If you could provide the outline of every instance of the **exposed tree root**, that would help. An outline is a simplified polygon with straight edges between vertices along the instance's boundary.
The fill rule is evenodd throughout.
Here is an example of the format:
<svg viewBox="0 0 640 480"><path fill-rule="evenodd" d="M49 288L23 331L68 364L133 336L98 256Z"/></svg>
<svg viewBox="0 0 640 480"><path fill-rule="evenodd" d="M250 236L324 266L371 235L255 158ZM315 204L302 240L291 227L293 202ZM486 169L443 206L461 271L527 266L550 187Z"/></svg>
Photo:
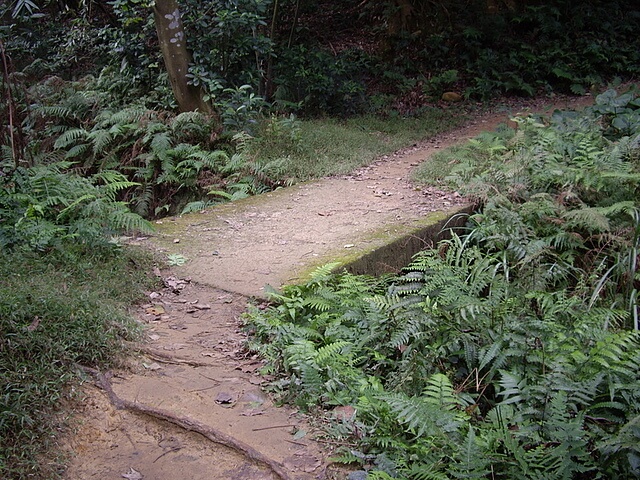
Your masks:
<svg viewBox="0 0 640 480"><path fill-rule="evenodd" d="M201 367L212 366L208 363L195 361L174 356L170 354L154 350L150 348L137 346L137 350L138 350L156 361L161 363L176 364L182 364L191 366L196 367Z"/></svg>
<svg viewBox="0 0 640 480"><path fill-rule="evenodd" d="M279 463L270 459L249 445L216 429L188 417L177 415L168 411L120 398L114 391L110 383L111 372L105 374L92 368L80 366L82 370L92 375L100 388L105 392L111 403L118 410L128 410L136 413L143 414L174 424L188 431L198 433L214 443L236 450L252 461L269 469L281 480L293 480Z"/></svg>

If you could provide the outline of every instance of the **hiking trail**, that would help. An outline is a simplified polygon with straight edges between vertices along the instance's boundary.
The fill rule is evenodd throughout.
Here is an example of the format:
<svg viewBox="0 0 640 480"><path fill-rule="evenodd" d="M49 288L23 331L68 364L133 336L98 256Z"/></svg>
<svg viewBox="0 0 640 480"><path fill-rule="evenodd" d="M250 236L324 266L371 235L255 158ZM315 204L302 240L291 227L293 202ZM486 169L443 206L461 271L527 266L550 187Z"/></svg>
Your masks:
<svg viewBox="0 0 640 480"><path fill-rule="evenodd" d="M259 374L263 361L246 350L241 315L251 297L263 297L266 283L274 287L301 281L316 267L336 260L357 274L396 271L406 264L416 249L429 244L450 217L469 209L469 202L455 192L415 186L410 180L410 171L436 151L496 127L518 111L545 112L551 108L579 108L591 103L591 98L532 101L495 109L471 120L464 126L383 158L348 175L308 182L196 213L160 220L157 234L133 242L185 261L182 265L154 272L163 279L164 288L148 293L148 303L136 307L135 315L144 326L147 342L140 347L140 355L130 359L127 368L104 374L88 371L81 401L62 447L71 457L65 479L199 480L344 479L347 471L328 462L333 442L316 435L322 428L293 408L276 406L262 388L270 379Z"/></svg>

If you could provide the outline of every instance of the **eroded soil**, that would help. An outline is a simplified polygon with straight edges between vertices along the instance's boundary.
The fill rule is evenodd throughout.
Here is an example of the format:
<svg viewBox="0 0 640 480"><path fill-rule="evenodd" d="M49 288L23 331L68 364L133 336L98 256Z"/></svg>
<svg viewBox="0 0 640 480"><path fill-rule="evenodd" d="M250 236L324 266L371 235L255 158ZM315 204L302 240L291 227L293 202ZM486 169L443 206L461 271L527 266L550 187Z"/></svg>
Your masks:
<svg viewBox="0 0 640 480"><path fill-rule="evenodd" d="M324 451L311 438L313 434L304 417L293 409L276 407L260 387L267 380L257 373L263 362L246 352L240 316L246 305L245 297L171 277L165 277L166 288L150 293L150 302L139 307L138 318L145 324L147 341L139 357L132 359L129 369L116 372L110 381L117 397L172 412L176 417L186 417L210 426L250 446L283 466L291 478L308 479L324 477ZM129 478L162 479L265 479L280 478L267 468L248 460L242 452L211 442L200 435L138 413L115 409L103 392L88 381L85 391L87 396L75 425L76 430L68 446L73 455L66 479L108 479Z"/></svg>
<svg viewBox="0 0 640 480"><path fill-rule="evenodd" d="M172 228L157 237L137 242L163 252L184 254L190 261L172 271L156 271L164 280L165 288L149 294L148 303L137 308L136 315L145 328L146 340L139 355L131 359L129 367L114 372L109 382L118 398L166 411L177 418L184 417L230 437L264 455L292 479L346 478L346 473L329 466L329 444L320 439L305 417L294 409L276 406L262 388L268 379L258 374L263 362L245 350L241 316L247 304L247 295L259 295L264 283L278 284L291 276L290 265L299 265L305 258L326 257L360 241L353 234L361 228L384 230L392 221L399 224L426 213L463 205L465 200L454 192L417 188L409 181L410 170L438 149L495 127L519 110L542 110L549 101L512 106L473 120L464 127L392 155L347 176L302 185L281 193L278 205L252 198L251 208L233 213L234 207L222 214L211 212L165 221ZM65 479L87 479L256 479L284 478L269 467L251 460L241 449L226 447L169 422L125 409L116 409L105 394L88 375L81 404L64 447L71 458ZM560 99L557 108L582 106L590 102L589 97L571 101ZM230 239L226 246L214 242L223 237ZM218 216L226 227L211 225ZM220 237L210 237L217 227Z"/></svg>

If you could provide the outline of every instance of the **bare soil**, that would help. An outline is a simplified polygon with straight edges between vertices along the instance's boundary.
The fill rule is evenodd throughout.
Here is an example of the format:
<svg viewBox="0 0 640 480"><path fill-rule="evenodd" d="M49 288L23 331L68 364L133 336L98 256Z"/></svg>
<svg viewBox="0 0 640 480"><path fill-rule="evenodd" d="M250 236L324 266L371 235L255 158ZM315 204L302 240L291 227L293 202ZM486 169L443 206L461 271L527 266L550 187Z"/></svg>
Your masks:
<svg viewBox="0 0 640 480"><path fill-rule="evenodd" d="M330 446L303 414L293 408L276 406L263 388L270 378L260 375L262 361L246 350L241 315L250 296L261 296L266 282L275 286L298 279L312 265L377 248L378 241L404 232L426 214L464 207L467 201L458 194L433 188L418 188L409 181L410 170L441 148L495 127L517 111L543 111L549 104L549 100L517 104L474 119L462 128L384 158L350 175L304 184L203 213L163 221L158 236L136 241L167 254L180 254L189 260L181 267L155 272L163 278L165 288L149 294L148 304L137 307L136 316L145 328L145 340L138 356L131 358L129 366L102 378L112 389L111 398L89 373L83 388L83 397L64 445L71 459L65 479L245 479L256 480L280 478L303 479L346 478L346 472L329 464ZM561 99L553 106L560 108L576 108L590 103L590 97L575 100ZM126 407L136 405L164 412L164 420ZM114 397L122 401L116 409Z"/></svg>

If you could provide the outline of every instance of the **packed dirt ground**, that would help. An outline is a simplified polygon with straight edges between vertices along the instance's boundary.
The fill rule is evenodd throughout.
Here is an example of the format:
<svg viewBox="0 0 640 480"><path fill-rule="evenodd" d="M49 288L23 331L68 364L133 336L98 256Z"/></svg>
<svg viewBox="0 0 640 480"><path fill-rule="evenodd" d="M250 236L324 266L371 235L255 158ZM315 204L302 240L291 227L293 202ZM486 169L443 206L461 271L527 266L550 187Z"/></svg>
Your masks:
<svg viewBox="0 0 640 480"><path fill-rule="evenodd" d="M157 479L161 480L204 479L306 479L347 478L348 471L330 464L332 441L322 435L322 427L293 408L276 406L264 388L271 378L259 374L263 361L246 349L241 315L251 296L261 296L265 282L276 286L297 279L300 272L362 246L362 253L376 247L370 232L388 231L390 237L425 214L462 207L466 200L456 193L414 186L409 179L410 171L437 150L493 128L519 111L543 111L552 103L548 99L500 108L469 121L466 126L383 158L351 175L320 180L249 200L244 207L231 205L181 218L163 220L158 236L134 241L165 254L181 255L187 262L170 270L155 270L165 287L149 293L147 303L137 307L136 316L145 328L146 341L126 367L114 372L89 372L64 447L70 458L66 479ZM577 108L592 102L590 96L577 99L555 99L554 108ZM339 409L330 421L341 422Z"/></svg>

